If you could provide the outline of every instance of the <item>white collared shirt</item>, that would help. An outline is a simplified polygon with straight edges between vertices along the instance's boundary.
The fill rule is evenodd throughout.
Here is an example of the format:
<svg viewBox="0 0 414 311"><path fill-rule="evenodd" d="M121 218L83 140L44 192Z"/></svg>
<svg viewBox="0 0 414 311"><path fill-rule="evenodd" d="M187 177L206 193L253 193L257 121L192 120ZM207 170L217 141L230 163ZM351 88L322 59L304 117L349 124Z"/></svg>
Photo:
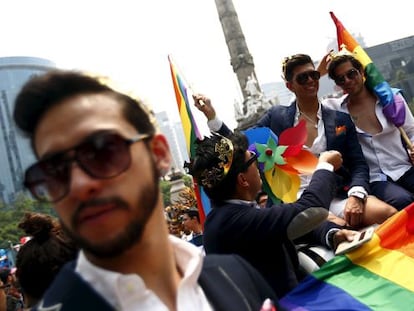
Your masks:
<svg viewBox="0 0 414 311"><path fill-rule="evenodd" d="M401 134L397 127L387 120L382 111L382 107L377 100L375 111L376 116L382 127L382 131L376 134L366 133L355 124L359 142L370 170L370 182L387 180L387 176L391 177L395 182L412 166L401 140ZM348 107L348 95L345 95L339 99L331 99L324 101L324 105L336 110L340 110L349 114ZM406 132L412 142L414 139L414 119L406 104L406 116L404 125L402 127Z"/></svg>
<svg viewBox="0 0 414 311"><path fill-rule="evenodd" d="M103 269L94 265L88 261L83 252L81 250L77 263L76 270L86 282L88 282L105 300L117 310L169 311L167 307L152 290L148 289L140 276L135 274L123 274ZM177 311L187 311L200 310L207 311L212 309L201 287L197 282L199 276L201 272L203 256L199 249L193 245L174 236L170 235L170 242L172 243L177 264L184 275L178 287L177 300Z"/></svg>
<svg viewBox="0 0 414 311"><path fill-rule="evenodd" d="M304 144L303 149L310 151L318 157L320 153L326 151L327 147L327 143L326 139L324 123L322 117L321 103L319 103L317 114L318 121L317 126L318 134L310 148L305 145ZM301 181L299 190L297 196L298 199L303 192L309 185L312 178L312 174L299 174ZM299 123L300 109L296 103L296 111L294 119L294 127Z"/></svg>

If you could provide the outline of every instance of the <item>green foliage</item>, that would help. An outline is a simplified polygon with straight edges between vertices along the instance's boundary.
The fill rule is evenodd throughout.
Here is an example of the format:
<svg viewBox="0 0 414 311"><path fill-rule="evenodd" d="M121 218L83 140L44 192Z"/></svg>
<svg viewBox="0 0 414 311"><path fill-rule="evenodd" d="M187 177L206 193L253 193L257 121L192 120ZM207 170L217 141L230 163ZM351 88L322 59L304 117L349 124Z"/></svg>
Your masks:
<svg viewBox="0 0 414 311"><path fill-rule="evenodd" d="M171 196L170 192L171 188L171 183L168 181L163 179L161 180L160 181L160 186L161 192L163 196L164 207L169 206L171 203Z"/></svg>
<svg viewBox="0 0 414 311"><path fill-rule="evenodd" d="M9 204L2 202L0 204L0 211L1 215L0 220L0 248L8 248L11 243L15 244L19 243L20 238L26 234L22 230L18 228L18 225L21 220L26 212L35 212L47 214L51 215L55 217L57 216L55 212L49 204L42 203L35 200L23 193L19 193L13 202Z"/></svg>
<svg viewBox="0 0 414 311"><path fill-rule="evenodd" d="M184 184L188 187L191 188L193 188L193 177L190 175L183 175Z"/></svg>
<svg viewBox="0 0 414 311"><path fill-rule="evenodd" d="M159 184L163 198L164 207L170 206L171 204L171 192L170 194L171 187L171 183L169 180L165 179L161 179ZM181 177L184 181L184 184L189 188L193 189L193 179L191 175L184 175Z"/></svg>

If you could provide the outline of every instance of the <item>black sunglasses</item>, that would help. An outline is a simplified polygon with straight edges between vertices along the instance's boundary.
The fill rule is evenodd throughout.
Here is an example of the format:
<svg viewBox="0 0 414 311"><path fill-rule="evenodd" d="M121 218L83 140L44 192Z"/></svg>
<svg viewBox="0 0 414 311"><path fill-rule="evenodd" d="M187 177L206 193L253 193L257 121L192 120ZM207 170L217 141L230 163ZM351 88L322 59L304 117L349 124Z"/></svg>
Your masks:
<svg viewBox="0 0 414 311"><path fill-rule="evenodd" d="M240 171L243 172L247 170L250 166L251 165L254 163L256 163L258 157L256 153L252 151L249 151L251 156L243 165L244 166L242 166Z"/></svg>
<svg viewBox="0 0 414 311"><path fill-rule="evenodd" d="M306 84L309 78L309 76L312 80L317 81L320 79L320 74L318 71L314 70L310 71L308 71L298 74L295 79L298 84L302 85Z"/></svg>
<svg viewBox="0 0 414 311"><path fill-rule="evenodd" d="M128 169L131 162L130 145L150 137L150 134L140 134L133 138L129 139L123 137L115 132L107 131L101 131L90 136L78 146L51 156L34 164L26 170L24 184L38 200L49 202L56 202L60 200L68 194L70 189L71 171L72 162L76 162L82 170L93 178L106 179L115 177Z"/></svg>
<svg viewBox="0 0 414 311"><path fill-rule="evenodd" d="M348 71L343 75L336 77L334 80L337 85L340 86L344 85L346 81L345 77L349 80L353 80L359 75L359 71L355 69L351 69Z"/></svg>

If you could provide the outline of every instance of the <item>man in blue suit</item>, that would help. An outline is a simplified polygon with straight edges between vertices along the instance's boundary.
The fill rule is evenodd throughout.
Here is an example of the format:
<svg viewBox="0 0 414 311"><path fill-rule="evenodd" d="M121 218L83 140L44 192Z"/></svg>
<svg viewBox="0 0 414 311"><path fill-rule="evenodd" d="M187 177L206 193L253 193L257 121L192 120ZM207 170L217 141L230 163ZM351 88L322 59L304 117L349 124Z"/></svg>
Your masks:
<svg viewBox="0 0 414 311"><path fill-rule="evenodd" d="M355 127L349 116L345 113L329 109L323 106L317 96L320 74L316 71L311 58L304 54L297 54L285 59L282 69L287 88L295 94L296 98L289 106L276 105L270 108L261 119L257 122L256 127L269 127L277 136L285 129L295 126L301 120L306 121L307 135L306 147L317 156L325 150L337 150L343 155L343 166L336 172L338 189L336 197L332 200L330 210L333 215L332 219L342 225L347 225L357 228L377 223L381 223L390 216L397 212L395 208L389 205L373 196L369 196L369 170L357 138ZM224 135L228 135L231 131L217 116L209 98L202 95L197 94L193 96L196 107L206 115L210 129ZM312 175L302 175L300 195L309 184Z"/></svg>
<svg viewBox="0 0 414 311"><path fill-rule="evenodd" d="M140 101L117 91L97 79L77 72L56 70L30 79L17 96L14 113L15 122L30 138L38 161L26 170L25 185L37 199L53 203L63 229L81 249L77 260L68 264L61 270L36 309L42 310L258 310L269 297L280 311L275 294L257 271L240 256L204 256L197 247L169 234L158 180L168 171L171 161L171 156L165 136L157 132L152 120L152 115Z"/></svg>

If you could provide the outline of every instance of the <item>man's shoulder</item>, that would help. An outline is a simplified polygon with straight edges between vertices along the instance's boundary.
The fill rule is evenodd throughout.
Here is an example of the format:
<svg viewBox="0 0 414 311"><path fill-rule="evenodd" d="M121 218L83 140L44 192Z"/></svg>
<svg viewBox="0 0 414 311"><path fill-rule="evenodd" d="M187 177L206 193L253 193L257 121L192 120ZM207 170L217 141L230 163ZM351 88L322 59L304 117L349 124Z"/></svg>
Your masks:
<svg viewBox="0 0 414 311"><path fill-rule="evenodd" d="M66 264L60 271L43 297L39 304L35 309L39 311L50 311L54 310L58 311L73 310L113 310L113 308L85 281L81 278L81 276L75 271L76 261L73 261Z"/></svg>
<svg viewBox="0 0 414 311"><path fill-rule="evenodd" d="M322 99L321 102L323 107L334 110L344 111L344 106L348 95L344 95L340 97L331 97Z"/></svg>
<svg viewBox="0 0 414 311"><path fill-rule="evenodd" d="M323 119L328 118L332 119L333 118L338 119L343 121L352 122L350 115L342 110L338 109L334 109L325 105L326 104L322 104L322 109Z"/></svg>
<svg viewBox="0 0 414 311"><path fill-rule="evenodd" d="M257 270L244 259L238 255L234 254L208 254L204 257L203 268L199 279L199 283L203 289L211 304L215 307L226 310L259 310L266 299L269 298L274 302L278 310L282 310L279 305L275 294L263 277Z"/></svg>

